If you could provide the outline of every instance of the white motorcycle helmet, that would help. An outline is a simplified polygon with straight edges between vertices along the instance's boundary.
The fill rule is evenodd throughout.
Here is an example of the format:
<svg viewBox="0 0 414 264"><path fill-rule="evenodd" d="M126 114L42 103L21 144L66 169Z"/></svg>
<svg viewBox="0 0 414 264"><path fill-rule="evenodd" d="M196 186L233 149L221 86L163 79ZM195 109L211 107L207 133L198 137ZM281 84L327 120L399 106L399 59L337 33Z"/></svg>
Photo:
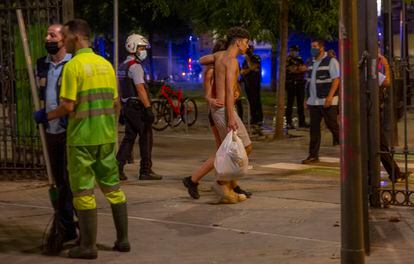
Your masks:
<svg viewBox="0 0 414 264"><path fill-rule="evenodd" d="M137 34L131 34L127 39L125 44L126 50L130 53L136 53L139 46L145 46L146 48L150 48L150 46L149 42L146 38L141 35Z"/></svg>

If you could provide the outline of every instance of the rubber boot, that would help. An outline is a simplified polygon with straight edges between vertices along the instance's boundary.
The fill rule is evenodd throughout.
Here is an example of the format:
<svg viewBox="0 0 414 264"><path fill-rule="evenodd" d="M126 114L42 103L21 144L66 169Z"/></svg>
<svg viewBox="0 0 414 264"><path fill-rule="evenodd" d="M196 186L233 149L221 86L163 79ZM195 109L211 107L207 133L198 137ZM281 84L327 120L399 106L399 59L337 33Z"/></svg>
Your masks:
<svg viewBox="0 0 414 264"><path fill-rule="evenodd" d="M127 207L126 203L123 203L119 204L113 204L111 205L114 222L117 233L117 240L115 241L113 249L122 252L129 252L130 250L130 244L128 240L128 222Z"/></svg>
<svg viewBox="0 0 414 264"><path fill-rule="evenodd" d="M80 245L75 247L70 250L68 254L70 258L91 259L96 259L97 257L96 236L97 238L97 209L91 210L77 210L79 222L80 236Z"/></svg>

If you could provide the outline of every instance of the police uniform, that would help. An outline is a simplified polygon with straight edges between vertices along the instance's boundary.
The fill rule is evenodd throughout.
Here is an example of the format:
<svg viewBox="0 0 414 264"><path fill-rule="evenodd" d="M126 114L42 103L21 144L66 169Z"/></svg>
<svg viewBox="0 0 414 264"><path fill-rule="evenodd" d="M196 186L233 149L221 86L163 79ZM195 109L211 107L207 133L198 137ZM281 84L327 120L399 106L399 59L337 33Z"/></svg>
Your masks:
<svg viewBox="0 0 414 264"><path fill-rule="evenodd" d="M331 106L327 107L324 107L326 97L328 96L334 80L340 77L339 64L336 58L331 57L325 52L324 56L319 60L311 60L308 65L307 81L306 88L307 94L308 96L307 103L310 115L310 134L309 157L316 158L319 156L319 151L321 140L320 122L323 118L328 128L331 132L334 138L334 142L339 142L339 126L337 118L338 112L338 88L334 94Z"/></svg>
<svg viewBox="0 0 414 264"><path fill-rule="evenodd" d="M117 154L117 159L119 163L121 173L123 172L123 168L130 156L137 135L139 135L139 146L141 159L140 164L140 180L143 176L148 177L152 173L151 169L152 165L151 154L152 153L153 139L152 123L144 121L145 107L138 97L136 85L141 84L145 85L144 70L140 62L136 60L135 56L129 55L125 61L119 66L118 73L122 106L123 117L125 122L125 134Z"/></svg>
<svg viewBox="0 0 414 264"><path fill-rule="evenodd" d="M261 58L257 55L251 55L250 58L252 64L260 65L257 70L252 70L243 76L243 80L245 85L245 90L250 107L250 111L251 119L250 123L254 125L263 125L263 116L260 91L261 89ZM245 59L242 66L243 69L247 69L250 67ZM242 116L239 117L242 118Z"/></svg>
<svg viewBox="0 0 414 264"><path fill-rule="evenodd" d="M81 237L80 246L74 248L69 252L69 256L75 258L96 258L97 254L96 246L97 218L96 202L94 194L94 186L96 181L111 206L117 233L116 249L129 249L129 244L127 236L127 222L126 199L124 192L120 189L117 162L115 158L115 146L117 134L115 117L114 100L118 99L117 83L114 71L111 64L103 58L93 53L92 49L84 48L77 51L72 60L67 63L63 71L62 83L60 97L75 102L74 112L69 117L67 132L67 143L68 165L70 184L74 197L73 202L78 214Z"/></svg>
<svg viewBox="0 0 414 264"><path fill-rule="evenodd" d="M286 112L286 121L287 125L293 127L292 121L293 105L296 98L297 113L299 121L299 127L306 127L304 111L305 87L305 82L306 84L304 73L294 73L289 71L289 67L295 66L297 67L305 64L300 56L293 56L289 55L287 59L287 63L286 84L287 99Z"/></svg>
<svg viewBox="0 0 414 264"><path fill-rule="evenodd" d="M72 202L72 194L69 183L66 158L66 117L49 121L46 130L46 136L47 144L53 177L59 193L57 203L57 207L59 211L59 221L64 228L64 240L69 240L77 238L76 227L74 220L74 210ZM51 61L50 55L39 58L36 64L36 75L38 79L40 92L40 98L45 101L46 112L50 112L57 108L59 101L59 96L61 85L62 70L64 66L72 57L70 54L66 54L64 58L59 62L55 63Z"/></svg>

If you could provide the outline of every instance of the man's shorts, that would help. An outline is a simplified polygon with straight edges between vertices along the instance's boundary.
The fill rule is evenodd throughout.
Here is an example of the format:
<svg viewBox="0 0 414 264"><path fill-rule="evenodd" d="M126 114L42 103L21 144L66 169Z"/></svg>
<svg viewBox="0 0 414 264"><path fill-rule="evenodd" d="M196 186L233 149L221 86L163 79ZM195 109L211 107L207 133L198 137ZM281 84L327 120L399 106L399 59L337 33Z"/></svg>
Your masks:
<svg viewBox="0 0 414 264"><path fill-rule="evenodd" d="M211 108L211 114L215 124L220 136L221 140L225 140L224 139L228 133L227 123L225 111L225 107L216 109ZM237 135L241 140L244 146L246 147L250 145L251 145L251 141L249 137L249 135L243 123L239 117L236 111L233 109L234 113L234 117L235 117L238 128L237 131Z"/></svg>

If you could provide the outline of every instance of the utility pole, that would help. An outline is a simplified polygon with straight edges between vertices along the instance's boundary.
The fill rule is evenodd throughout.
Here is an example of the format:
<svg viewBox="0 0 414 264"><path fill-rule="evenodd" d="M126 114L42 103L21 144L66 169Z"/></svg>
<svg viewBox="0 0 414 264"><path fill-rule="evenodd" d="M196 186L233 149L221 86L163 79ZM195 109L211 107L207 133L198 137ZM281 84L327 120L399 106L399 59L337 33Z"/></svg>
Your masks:
<svg viewBox="0 0 414 264"><path fill-rule="evenodd" d="M361 166L361 155L359 150L361 145L360 130L360 96L359 70L358 63L359 59L358 48L358 25L357 18L358 0L340 0L340 18L339 29L341 68L341 84L340 88L341 108L340 114L341 124L340 134L341 140L341 246L341 264L363 264L365 261L365 255L363 233L363 184Z"/></svg>
<svg viewBox="0 0 414 264"><path fill-rule="evenodd" d="M370 249L369 224L369 203L368 205L370 191L369 186L369 166L368 143L369 136L368 132L369 128L368 121L368 96L366 88L367 72L367 63L366 38L367 34L366 21L366 1L358 1L357 11L358 10L357 18L358 24L358 57L360 58L359 65L359 78L360 87L359 92L360 98L359 102L360 108L360 128L361 144L360 148L361 162L361 167L363 190L362 204L363 208L363 217L364 243L365 253L369 255Z"/></svg>

